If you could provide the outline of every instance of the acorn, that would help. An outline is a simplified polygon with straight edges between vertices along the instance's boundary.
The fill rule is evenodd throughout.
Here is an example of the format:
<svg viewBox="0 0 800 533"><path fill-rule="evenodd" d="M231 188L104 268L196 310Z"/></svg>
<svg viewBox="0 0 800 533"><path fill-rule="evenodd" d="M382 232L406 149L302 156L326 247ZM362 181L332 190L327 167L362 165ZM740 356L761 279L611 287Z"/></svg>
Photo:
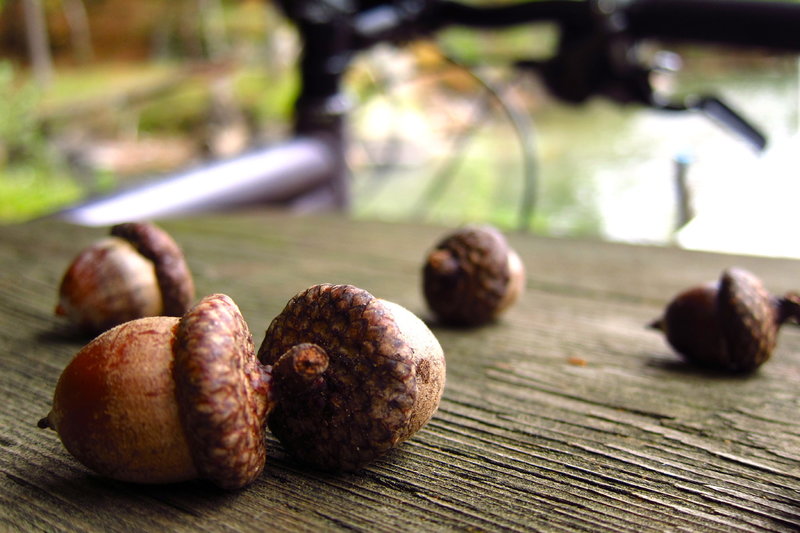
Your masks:
<svg viewBox="0 0 800 533"><path fill-rule="evenodd" d="M322 348L329 360L328 368L311 385L292 397L292 401L279 402L269 416L268 425L290 454L302 462L328 471L354 471L374 460L410 437L428 422L438 407L445 385L445 358L437 339L419 318L400 305L376 298L368 292L351 285L320 284L311 287L293 297L279 315L270 323L258 353L261 363L272 366L291 347L300 343L311 343Z"/></svg>
<svg viewBox="0 0 800 533"><path fill-rule="evenodd" d="M698 366L731 373L743 373L752 372L768 360L776 347L779 328L788 321L797 323L800 318L800 297L795 293L788 293L782 297L777 297L769 293L760 279L742 268L729 268L722 273L718 282L708 283L691 288L677 295L668 305L663 316L650 323L649 327L662 331L670 345L689 362Z"/></svg>
<svg viewBox="0 0 800 533"><path fill-rule="evenodd" d="M85 466L104 476L123 481L143 483L167 483L205 478L226 489L240 488L253 481L263 469L266 455L264 421L270 406L270 377L257 362L249 330L234 302L226 295L207 296L183 317L146 317L124 323L104 332L79 351L65 369L58 380L50 413L39 422L39 427L55 429L66 449Z"/></svg>
<svg viewBox="0 0 800 533"><path fill-rule="evenodd" d="M96 334L127 321L148 316L182 316L190 307L194 298L194 285L192 276L181 250L168 233L153 224L141 222L119 224L111 228L111 236L95 243L81 251L70 264L61 280L56 314L64 316L73 324L87 333Z"/></svg>
<svg viewBox="0 0 800 533"><path fill-rule="evenodd" d="M428 255L423 270L423 292L428 306L442 323L457 326L480 326L493 321L516 302L524 291L525 275L524 266L519 256L509 245L501 232L492 226L468 226L455 231L440 241Z"/></svg>

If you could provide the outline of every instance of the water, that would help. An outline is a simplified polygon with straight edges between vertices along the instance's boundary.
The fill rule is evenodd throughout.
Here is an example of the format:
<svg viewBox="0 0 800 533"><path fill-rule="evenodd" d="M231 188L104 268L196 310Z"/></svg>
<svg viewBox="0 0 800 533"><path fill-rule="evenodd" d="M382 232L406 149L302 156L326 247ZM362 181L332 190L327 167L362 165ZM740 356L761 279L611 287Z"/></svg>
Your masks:
<svg viewBox="0 0 800 533"><path fill-rule="evenodd" d="M720 91L728 101L757 123L770 140L767 148L762 154L703 116L667 115L651 112L639 113L631 117L630 139L638 139L637 155L614 169L598 171L594 178L600 186L599 208L603 216L603 236L612 240L633 241L674 242L686 248L771 256L800 257L800 243L790 232L800 190L800 160L797 156L800 140L797 135L797 80L795 72L773 71L748 77L732 77L719 81ZM694 217L676 232L672 231L677 220L676 161L680 157L689 163L687 178ZM624 177L614 178L612 172Z"/></svg>

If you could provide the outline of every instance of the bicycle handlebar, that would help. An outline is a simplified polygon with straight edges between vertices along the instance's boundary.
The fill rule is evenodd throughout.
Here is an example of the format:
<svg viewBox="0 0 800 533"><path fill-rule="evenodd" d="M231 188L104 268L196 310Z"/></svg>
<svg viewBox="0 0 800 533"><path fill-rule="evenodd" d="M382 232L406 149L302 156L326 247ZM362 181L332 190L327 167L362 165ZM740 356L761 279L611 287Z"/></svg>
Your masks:
<svg viewBox="0 0 800 533"><path fill-rule="evenodd" d="M636 37L646 38L650 37L669 40L760 47L794 51L800 50L800 5L794 3L717 0L638 0L625 10L629 23L629 32Z"/></svg>
<svg viewBox="0 0 800 533"><path fill-rule="evenodd" d="M539 22L556 23L561 29L559 48L555 55L547 61L518 60L516 65L537 70L552 93L563 100L579 103L595 95L603 95L621 102L637 102L668 109L687 108L681 103L665 104L659 95L655 95L648 77L654 67L640 60L631 48L643 39L743 46L800 52L800 5L777 1L733 0L538 0L495 6L474 6L451 0L390 0L381 4L371 2L355 15L352 25L356 50L387 41L402 41L436 32L450 26L489 29L496 29ZM736 122L742 122L741 117L730 117Z"/></svg>
<svg viewBox="0 0 800 533"><path fill-rule="evenodd" d="M367 9L358 15L364 22L382 12L382 24L355 23L357 33L363 39L361 47L387 40L402 39L432 33L449 26L459 26L492 29L515 26L542 21L552 22L569 29L592 31L605 18L632 37L761 47L795 51L800 50L800 5L775 1L731 0L554 0L532 1L499 6L474 6L448 0L427 1L425 6L418 7L419 1L395 2Z"/></svg>

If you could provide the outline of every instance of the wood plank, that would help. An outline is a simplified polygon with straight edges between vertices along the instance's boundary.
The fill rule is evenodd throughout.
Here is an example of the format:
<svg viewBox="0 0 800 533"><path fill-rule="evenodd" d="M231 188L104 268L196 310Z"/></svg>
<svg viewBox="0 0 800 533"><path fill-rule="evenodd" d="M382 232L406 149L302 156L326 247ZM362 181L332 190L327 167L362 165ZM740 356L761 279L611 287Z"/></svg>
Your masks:
<svg viewBox="0 0 800 533"><path fill-rule="evenodd" d="M0 392L6 399L0 421L0 530L53 531L207 530L211 531L318 530L657 531L800 531L800 330L784 328L774 358L751 377L726 377L696 370L682 363L659 336L643 327L678 290L716 276L733 263L753 270L773 291L787 291L797 281L798 261L687 252L676 249L509 235L528 268L525 298L497 324L473 330L432 327L448 355L448 381L442 405L432 421L411 440L357 474L323 474L297 465L271 436L266 474L245 490L227 494L199 481L169 486L141 486L105 480L89 472L68 455L53 432L38 430L35 422L46 413L59 372L84 342L52 314L60 275L77 250L105 233L53 221L0 228ZM423 255L447 230L432 226L354 221L341 217L299 217L278 213L175 219L161 224L183 245L200 293L225 292L238 302L259 344L268 323L294 293L318 282L352 283L428 317L419 288Z"/></svg>

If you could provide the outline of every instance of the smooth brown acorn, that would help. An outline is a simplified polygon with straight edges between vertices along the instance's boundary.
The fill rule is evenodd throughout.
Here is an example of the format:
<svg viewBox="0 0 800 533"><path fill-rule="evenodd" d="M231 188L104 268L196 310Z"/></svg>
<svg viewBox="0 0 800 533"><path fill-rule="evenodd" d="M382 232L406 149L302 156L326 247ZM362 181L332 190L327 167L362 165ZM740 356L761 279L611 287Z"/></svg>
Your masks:
<svg viewBox="0 0 800 533"><path fill-rule="evenodd" d="M291 401L277 403L268 420L269 427L291 455L303 462L325 470L353 471L375 459L407 439L429 421L439 404L445 384L445 358L437 339L419 318L400 305L376 298L366 291L350 285L314 285L293 297L269 326L258 353L260 361L267 365L275 364L286 350L299 343L311 343L322 348L329 359L328 369L311 385L294 395Z"/></svg>
<svg viewBox="0 0 800 533"><path fill-rule="evenodd" d="M71 263L61 280L56 314L64 316L72 323L88 333L95 334L127 321L148 316L182 316L190 307L194 298L194 286L193 279L182 252L170 235L149 222L119 224L111 228L111 236L97 242L81 251Z"/></svg>
<svg viewBox="0 0 800 533"><path fill-rule="evenodd" d="M51 412L39 422L39 427L55 429L66 449L84 465L104 476L123 481L143 483L168 483L203 478L229 490L239 488L251 483L263 470L266 456L265 419L274 404L315 379L327 366L327 357L316 347L309 345L294 346L268 370L258 363L249 329L233 300L219 293L205 298L182 317L147 317L130 321L104 332L79 351L58 379Z"/></svg>
<svg viewBox="0 0 800 533"><path fill-rule="evenodd" d="M788 321L797 322L800 317L800 295L789 293L782 297L776 297L768 292L759 278L742 268L729 268L723 272L718 282L709 283L688 289L675 297L668 305L663 316L648 325L653 328L662 331L670 345L689 362L704 367L732 373L752 372L769 359L777 343L778 329Z"/></svg>
<svg viewBox="0 0 800 533"><path fill-rule="evenodd" d="M479 326L493 321L517 301L524 289L525 277L524 265L518 255L508 244L501 232L490 226L468 226L449 234L429 252L423 270L423 292L429 307L443 324L462 326Z"/></svg>

